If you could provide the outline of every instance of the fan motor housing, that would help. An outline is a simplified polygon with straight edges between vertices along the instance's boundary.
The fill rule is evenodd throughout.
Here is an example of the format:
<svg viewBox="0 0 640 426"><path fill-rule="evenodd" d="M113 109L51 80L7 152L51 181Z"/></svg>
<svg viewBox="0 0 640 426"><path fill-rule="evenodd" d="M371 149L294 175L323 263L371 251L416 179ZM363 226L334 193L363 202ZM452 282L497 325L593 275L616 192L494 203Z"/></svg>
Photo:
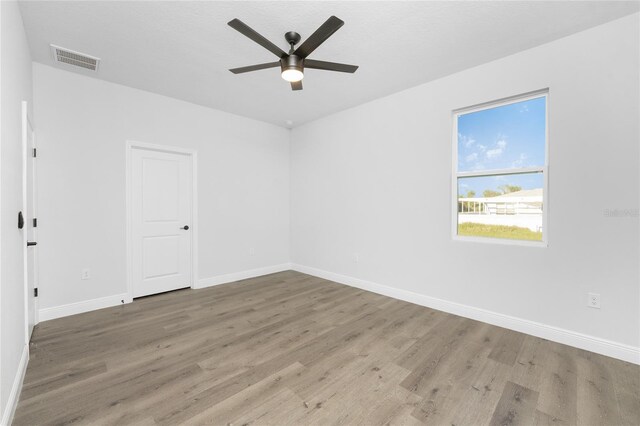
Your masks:
<svg viewBox="0 0 640 426"><path fill-rule="evenodd" d="M304 60L297 56L292 54L280 60L281 66L282 71L293 69L300 70L298 71L303 72L304 64Z"/></svg>

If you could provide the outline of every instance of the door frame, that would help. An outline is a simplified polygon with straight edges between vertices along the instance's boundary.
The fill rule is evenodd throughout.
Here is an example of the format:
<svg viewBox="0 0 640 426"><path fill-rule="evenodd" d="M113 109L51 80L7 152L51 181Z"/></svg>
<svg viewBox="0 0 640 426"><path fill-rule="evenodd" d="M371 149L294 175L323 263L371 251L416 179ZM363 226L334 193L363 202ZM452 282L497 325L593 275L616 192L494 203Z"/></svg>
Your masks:
<svg viewBox="0 0 640 426"><path fill-rule="evenodd" d="M28 253L27 243L28 239L28 221L32 219L27 217L27 199L29 195L27 173L27 162L31 160L30 152L28 144L28 133L30 130L34 149L36 146L36 136L33 122L29 113L27 101L21 101L21 133L22 167L21 175L22 183L22 204L21 209L25 218L25 224L22 230L23 250L23 274L25 321L25 342L28 346L30 341L29 322L29 298L34 297L34 326L38 324L39 320L38 316L38 298L29 294ZM33 247L34 251L34 288L37 288L39 271L38 266L37 248ZM32 195L35 197L37 185L37 176L35 172L32 177L33 191ZM36 214L34 204L34 218ZM34 238L37 233L34 229Z"/></svg>
<svg viewBox="0 0 640 426"><path fill-rule="evenodd" d="M132 155L134 150L141 150L163 152L188 156L191 160L192 176L191 221L191 227L196 231L191 233L191 279L190 288L197 288L198 256L198 230L197 173L197 151L192 149L155 144L131 140L127 140L125 145L126 149L126 251L127 259L126 266L127 296L126 303L131 303L133 300L133 267L134 263L133 254L133 167Z"/></svg>

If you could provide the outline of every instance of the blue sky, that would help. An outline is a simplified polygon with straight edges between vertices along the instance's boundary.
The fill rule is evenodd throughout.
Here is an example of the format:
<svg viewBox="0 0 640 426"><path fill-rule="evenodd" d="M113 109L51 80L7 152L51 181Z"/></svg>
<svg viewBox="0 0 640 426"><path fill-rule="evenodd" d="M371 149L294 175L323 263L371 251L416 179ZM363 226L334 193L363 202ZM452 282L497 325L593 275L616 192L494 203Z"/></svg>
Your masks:
<svg viewBox="0 0 640 426"><path fill-rule="evenodd" d="M545 153L545 119L545 98L541 97L480 111L463 114L458 117L458 171L475 171L516 168L544 165ZM458 179L459 193L464 194L469 190L474 190L479 197L485 189L497 190L500 185L508 184L520 186L524 189L542 188L542 174L527 174L525 175L509 175L489 177Z"/></svg>

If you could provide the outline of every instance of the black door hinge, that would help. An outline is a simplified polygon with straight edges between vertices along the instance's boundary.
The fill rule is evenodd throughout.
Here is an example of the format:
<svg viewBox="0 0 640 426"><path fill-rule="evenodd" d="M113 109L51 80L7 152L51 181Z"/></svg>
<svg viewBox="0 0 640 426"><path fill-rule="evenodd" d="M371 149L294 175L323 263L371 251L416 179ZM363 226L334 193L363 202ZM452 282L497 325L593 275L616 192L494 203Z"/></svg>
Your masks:
<svg viewBox="0 0 640 426"><path fill-rule="evenodd" d="M38 297L38 288L34 288L34 297Z"/></svg>
<svg viewBox="0 0 640 426"><path fill-rule="evenodd" d="M36 148L33 148L33 157L37 157L37 153Z"/></svg>
<svg viewBox="0 0 640 426"><path fill-rule="evenodd" d="M33 218L33 227L37 227L38 226L37 223L37 218Z"/></svg>

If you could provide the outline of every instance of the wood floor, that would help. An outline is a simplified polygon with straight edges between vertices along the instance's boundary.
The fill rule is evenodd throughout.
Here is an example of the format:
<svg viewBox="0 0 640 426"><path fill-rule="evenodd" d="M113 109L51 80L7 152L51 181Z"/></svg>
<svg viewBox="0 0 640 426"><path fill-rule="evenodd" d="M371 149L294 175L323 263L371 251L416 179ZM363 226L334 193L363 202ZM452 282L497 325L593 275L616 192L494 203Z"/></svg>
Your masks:
<svg viewBox="0 0 640 426"><path fill-rule="evenodd" d="M202 290L184 290L141 299L135 303L41 323L34 332L32 353L14 425L66 424L118 424L319 425L331 424L536 425L640 425L640 367L632 364L294 272L285 272Z"/></svg>

